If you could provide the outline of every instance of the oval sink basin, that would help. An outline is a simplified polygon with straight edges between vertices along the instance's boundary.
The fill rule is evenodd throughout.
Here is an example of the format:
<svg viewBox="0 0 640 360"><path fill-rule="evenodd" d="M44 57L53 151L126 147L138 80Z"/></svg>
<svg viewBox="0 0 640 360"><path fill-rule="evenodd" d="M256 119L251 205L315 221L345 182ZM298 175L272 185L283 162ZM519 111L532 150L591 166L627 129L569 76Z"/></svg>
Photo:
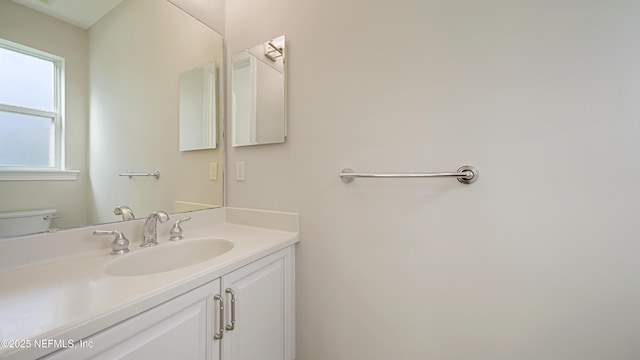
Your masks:
<svg viewBox="0 0 640 360"><path fill-rule="evenodd" d="M119 258L111 262L106 266L105 271L108 275L123 276L136 276L154 274L174 270L206 261L223 254L232 249L234 245L231 241L225 239L213 238L202 238L204 239L182 240L140 250L132 253L126 254Z"/></svg>

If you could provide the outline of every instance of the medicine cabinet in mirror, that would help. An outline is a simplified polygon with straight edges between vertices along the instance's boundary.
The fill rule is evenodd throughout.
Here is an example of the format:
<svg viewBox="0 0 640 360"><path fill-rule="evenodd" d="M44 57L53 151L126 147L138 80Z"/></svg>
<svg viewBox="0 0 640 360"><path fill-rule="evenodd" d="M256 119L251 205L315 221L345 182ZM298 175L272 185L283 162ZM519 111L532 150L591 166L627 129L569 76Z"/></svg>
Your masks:
<svg viewBox="0 0 640 360"><path fill-rule="evenodd" d="M179 141L180 151L184 151L212 149L216 148L217 131L216 127L217 121L216 90L217 86L216 77L216 62L212 62L185 72L180 75L180 90L179 97L180 101L179 105L180 109L179 121L180 143Z"/></svg>
<svg viewBox="0 0 640 360"><path fill-rule="evenodd" d="M286 136L286 58L285 35L273 39L236 53L232 57L231 102L231 130L232 146L241 146L280 143L284 143Z"/></svg>

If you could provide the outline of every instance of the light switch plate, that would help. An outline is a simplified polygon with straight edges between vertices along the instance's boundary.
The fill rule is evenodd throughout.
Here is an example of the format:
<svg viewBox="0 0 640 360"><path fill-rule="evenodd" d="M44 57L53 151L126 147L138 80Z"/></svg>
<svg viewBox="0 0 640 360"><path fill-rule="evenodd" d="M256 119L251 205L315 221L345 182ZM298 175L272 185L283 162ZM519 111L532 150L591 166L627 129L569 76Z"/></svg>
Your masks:
<svg viewBox="0 0 640 360"><path fill-rule="evenodd" d="M216 181L218 178L218 169L217 162L211 162L210 164L209 173L209 177L211 181Z"/></svg>
<svg viewBox="0 0 640 360"><path fill-rule="evenodd" d="M244 181L246 180L245 175L245 162L243 161L237 161L236 164L236 180L239 181Z"/></svg>

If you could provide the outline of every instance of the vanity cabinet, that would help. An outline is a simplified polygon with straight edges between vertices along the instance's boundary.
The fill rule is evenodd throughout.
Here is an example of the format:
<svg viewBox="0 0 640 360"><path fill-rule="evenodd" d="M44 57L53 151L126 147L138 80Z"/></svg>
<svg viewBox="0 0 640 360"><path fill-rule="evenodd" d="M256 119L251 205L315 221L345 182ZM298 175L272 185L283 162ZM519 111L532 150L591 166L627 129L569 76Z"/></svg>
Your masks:
<svg viewBox="0 0 640 360"><path fill-rule="evenodd" d="M85 343L93 344L91 348L76 347L59 351L50 355L46 359L149 359L276 360L294 360L294 264L294 247L290 246L231 272L217 279L84 339Z"/></svg>

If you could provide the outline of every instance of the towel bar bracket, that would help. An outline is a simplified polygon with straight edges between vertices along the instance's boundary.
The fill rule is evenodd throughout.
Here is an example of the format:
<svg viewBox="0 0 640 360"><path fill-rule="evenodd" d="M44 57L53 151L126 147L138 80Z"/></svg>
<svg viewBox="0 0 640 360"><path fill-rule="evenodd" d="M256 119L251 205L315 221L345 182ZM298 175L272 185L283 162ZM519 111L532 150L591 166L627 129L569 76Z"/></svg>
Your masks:
<svg viewBox="0 0 640 360"><path fill-rule="evenodd" d="M460 183L465 184L470 184L476 181L477 181L479 174L477 169L471 166L466 165L461 167L456 171L459 173L464 173L471 174L464 177L457 177L457 179Z"/></svg>

